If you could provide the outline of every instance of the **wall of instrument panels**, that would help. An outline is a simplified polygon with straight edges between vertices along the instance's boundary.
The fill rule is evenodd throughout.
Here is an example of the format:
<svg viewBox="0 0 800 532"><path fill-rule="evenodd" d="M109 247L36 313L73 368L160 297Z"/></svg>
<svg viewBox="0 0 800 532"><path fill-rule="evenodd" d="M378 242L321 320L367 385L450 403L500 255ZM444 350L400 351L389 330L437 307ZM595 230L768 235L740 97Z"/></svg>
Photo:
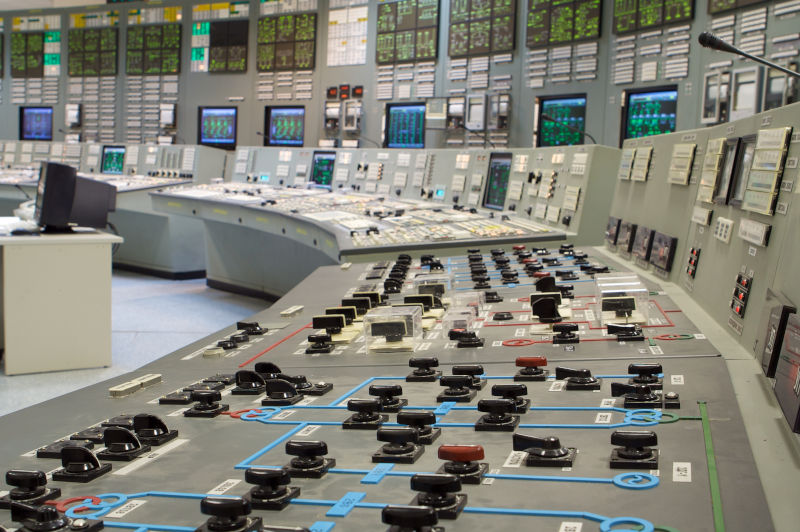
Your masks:
<svg viewBox="0 0 800 532"><path fill-rule="evenodd" d="M347 0L256 0L216 3L174 0L158 4L115 5L105 9L69 8L30 12L24 10L4 12L1 41L7 53L0 90L0 136L18 138L19 106L53 106L53 138L107 142L156 142L160 137L187 144L197 142L199 106L237 106L236 141L239 145L262 145L265 131L265 106L305 106L304 145L317 146L320 140L360 141L362 148L381 144L385 103L427 102L426 141L427 148L530 146L535 133L553 143L573 143L580 137L540 117L536 99L562 94L585 98L585 109L547 108L545 115L586 130L601 143L616 145L620 138L621 106L630 90L661 87L676 91L674 101L638 108L632 130L639 133L670 126L682 130L778 106L793 98L786 79L730 56L698 47L696 37L708 29L750 52L790 65L797 62L799 4L794 0L779 2L720 2L600 0Z"/></svg>
<svg viewBox="0 0 800 532"><path fill-rule="evenodd" d="M773 110L727 124L651 138L626 141L623 147L617 187L607 228L607 245L623 258L681 286L716 321L724 327L761 361L765 348L772 350L775 345L766 334L771 313L800 304L796 274L800 258L796 243L799 217L796 206L800 136L797 126L800 116L800 103L779 110Z"/></svg>

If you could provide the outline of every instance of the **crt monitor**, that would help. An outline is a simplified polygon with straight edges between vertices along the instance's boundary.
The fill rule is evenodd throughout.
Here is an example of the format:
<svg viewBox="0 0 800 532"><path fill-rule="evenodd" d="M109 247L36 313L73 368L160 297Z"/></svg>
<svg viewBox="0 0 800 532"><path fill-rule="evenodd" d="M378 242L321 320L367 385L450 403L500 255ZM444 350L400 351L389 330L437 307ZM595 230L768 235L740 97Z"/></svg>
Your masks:
<svg viewBox="0 0 800 532"><path fill-rule="evenodd" d="M422 103L414 103L412 104L387 104L386 109L384 139L384 147L405 149L424 148L426 104Z"/></svg>
<svg viewBox="0 0 800 532"><path fill-rule="evenodd" d="M120 175L123 173L124 165L124 161L126 149L125 146L104 146L103 149L101 163L101 173L104 174Z"/></svg>
<svg viewBox="0 0 800 532"><path fill-rule="evenodd" d="M47 232L69 232L73 226L104 228L107 224L108 212L115 210L116 188L107 183L77 176L77 170L73 167L59 163L45 162L41 166L35 203L34 220Z"/></svg>
<svg viewBox="0 0 800 532"><path fill-rule="evenodd" d="M624 103L622 110L621 132L620 145L624 139L643 137L673 132L676 130L677 99L678 95L677 86L629 90L625 92Z"/></svg>
<svg viewBox="0 0 800 532"><path fill-rule="evenodd" d="M586 105L587 101L585 93L577 95L539 98L538 105L536 147L543 147L583 144L584 140L581 132L585 130Z"/></svg>
<svg viewBox="0 0 800 532"><path fill-rule="evenodd" d="M511 169L512 154L508 153L492 153L490 157L488 176L484 197L483 206L490 209L499 210L503 210L508 189L509 178Z"/></svg>
<svg viewBox="0 0 800 532"><path fill-rule="evenodd" d="M20 107L19 112L19 136L20 140L52 141L53 119L53 107Z"/></svg>
<svg viewBox="0 0 800 532"><path fill-rule="evenodd" d="M333 177L336 154L335 152L327 152L315 151L313 155L313 163L311 181L315 186L328 189L332 188Z"/></svg>
<svg viewBox="0 0 800 532"><path fill-rule="evenodd" d="M265 128L266 134L264 140L265 145L270 146L281 146L302 147L304 142L304 130L305 108L302 106L289 106L273 107L267 106L265 109Z"/></svg>
<svg viewBox="0 0 800 532"><path fill-rule="evenodd" d="M197 143L202 145L231 150L235 149L237 137L237 107L198 107L198 130Z"/></svg>

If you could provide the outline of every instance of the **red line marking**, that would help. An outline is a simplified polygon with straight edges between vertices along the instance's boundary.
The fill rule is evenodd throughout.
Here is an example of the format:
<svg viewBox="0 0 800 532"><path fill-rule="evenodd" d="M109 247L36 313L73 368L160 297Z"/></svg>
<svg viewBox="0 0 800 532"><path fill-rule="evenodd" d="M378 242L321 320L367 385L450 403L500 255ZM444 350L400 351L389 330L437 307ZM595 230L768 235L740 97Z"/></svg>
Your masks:
<svg viewBox="0 0 800 532"><path fill-rule="evenodd" d="M533 345L537 342L531 339L526 339L521 338L517 339L504 340L502 343L503 346L514 347L523 347Z"/></svg>
<svg viewBox="0 0 800 532"><path fill-rule="evenodd" d="M44 502L45 504L55 506L58 511L63 513L67 511L69 505L78 502L82 502L87 499L91 500L92 504L97 505L103 502L101 499L95 496L85 496L83 497L75 497L69 498L59 501L52 500ZM75 512L85 511L90 510L90 508L83 506L75 507Z"/></svg>
<svg viewBox="0 0 800 532"><path fill-rule="evenodd" d="M241 364L237 367L241 368L254 361L260 357L273 349L279 345L293 337L299 333L303 330L310 328L312 324L308 322L308 324L295 331L284 338L275 343L268 347L264 350Z"/></svg>

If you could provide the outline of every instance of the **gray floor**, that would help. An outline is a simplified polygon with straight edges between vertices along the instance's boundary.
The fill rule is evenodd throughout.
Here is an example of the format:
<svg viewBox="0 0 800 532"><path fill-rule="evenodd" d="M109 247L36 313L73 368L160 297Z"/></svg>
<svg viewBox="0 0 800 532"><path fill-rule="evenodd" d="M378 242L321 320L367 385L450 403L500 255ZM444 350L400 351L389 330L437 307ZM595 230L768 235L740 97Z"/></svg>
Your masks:
<svg viewBox="0 0 800 532"><path fill-rule="evenodd" d="M262 300L241 296L208 288L204 280L174 281L155 278L132 273L114 271L112 283L112 367L105 368L10 376L0 373L0 416L133 370L165 355L193 341L266 308L270 304Z"/></svg>

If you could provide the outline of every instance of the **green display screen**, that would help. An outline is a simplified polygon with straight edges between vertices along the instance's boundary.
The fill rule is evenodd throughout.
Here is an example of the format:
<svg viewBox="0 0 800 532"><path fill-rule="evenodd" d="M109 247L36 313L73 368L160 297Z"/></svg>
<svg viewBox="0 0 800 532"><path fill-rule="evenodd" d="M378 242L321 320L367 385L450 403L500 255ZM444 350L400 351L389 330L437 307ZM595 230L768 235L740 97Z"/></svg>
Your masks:
<svg viewBox="0 0 800 532"><path fill-rule="evenodd" d="M585 130L586 99L585 95L568 97L550 98L544 99L540 102L539 111L537 146L544 147L583 144L583 135L579 132Z"/></svg>
<svg viewBox="0 0 800 532"><path fill-rule="evenodd" d="M114 174L119 175L123 173L126 148L123 146L104 146L103 149L101 164L101 173L106 174Z"/></svg>
<svg viewBox="0 0 800 532"><path fill-rule="evenodd" d="M658 28L678 22L689 21L693 19L693 0L614 0L614 8L612 28L615 34L624 34L639 30L645 30ZM709 5L709 13L713 4L716 0L710 0Z"/></svg>
<svg viewBox="0 0 800 532"><path fill-rule="evenodd" d="M11 39L11 73L13 78L41 78L44 74L44 42L45 32L30 32L26 33L18 32L12 32Z"/></svg>
<svg viewBox="0 0 800 532"><path fill-rule="evenodd" d="M336 154L335 152L314 152L313 157L313 166L311 180L314 183L319 186L329 188L332 186Z"/></svg>
<svg viewBox="0 0 800 532"><path fill-rule="evenodd" d="M709 0L707 4L707 10L709 14L715 14L726 11L756 4L763 2L767 0Z"/></svg>
<svg viewBox="0 0 800 532"><path fill-rule="evenodd" d="M131 75L147 75L176 74L180 73L180 59L182 28L179 23L156 25L132 26L127 28L126 45L126 74Z"/></svg>
<svg viewBox="0 0 800 532"><path fill-rule="evenodd" d="M209 23L209 72L216 73L242 73L247 71L247 48L249 25L249 20L235 20L231 21L213 21Z"/></svg>
<svg viewBox="0 0 800 532"><path fill-rule="evenodd" d="M257 51L257 68L259 72L302 70L312 70L315 65L316 27L317 17L316 13L302 13L267 17L259 19L258 26L257 42L259 47Z"/></svg>
<svg viewBox="0 0 800 532"><path fill-rule="evenodd" d="M599 38L600 34L601 0L528 0L528 13L526 27L526 47L531 48L543 47L552 44L559 44Z"/></svg>
<svg viewBox="0 0 800 532"><path fill-rule="evenodd" d="M118 28L114 27L107 28L73 29L68 32L68 55L67 62L69 77L112 76L117 75Z"/></svg>
<svg viewBox="0 0 800 532"><path fill-rule="evenodd" d="M486 189L483 204L484 207L496 210L503 210L508 189L508 185L511 169L512 155L509 153L492 153L490 159Z"/></svg>
<svg viewBox="0 0 800 532"><path fill-rule="evenodd" d="M512 0L450 0L450 28L448 54L452 58L492 54L513 51L515 46L516 10L516 2Z"/></svg>
<svg viewBox="0 0 800 532"><path fill-rule="evenodd" d="M398 0L381 3L378 7L378 32L376 46L376 64L389 64L422 60L435 59L438 51L437 33L436 31L439 18L439 0Z"/></svg>

